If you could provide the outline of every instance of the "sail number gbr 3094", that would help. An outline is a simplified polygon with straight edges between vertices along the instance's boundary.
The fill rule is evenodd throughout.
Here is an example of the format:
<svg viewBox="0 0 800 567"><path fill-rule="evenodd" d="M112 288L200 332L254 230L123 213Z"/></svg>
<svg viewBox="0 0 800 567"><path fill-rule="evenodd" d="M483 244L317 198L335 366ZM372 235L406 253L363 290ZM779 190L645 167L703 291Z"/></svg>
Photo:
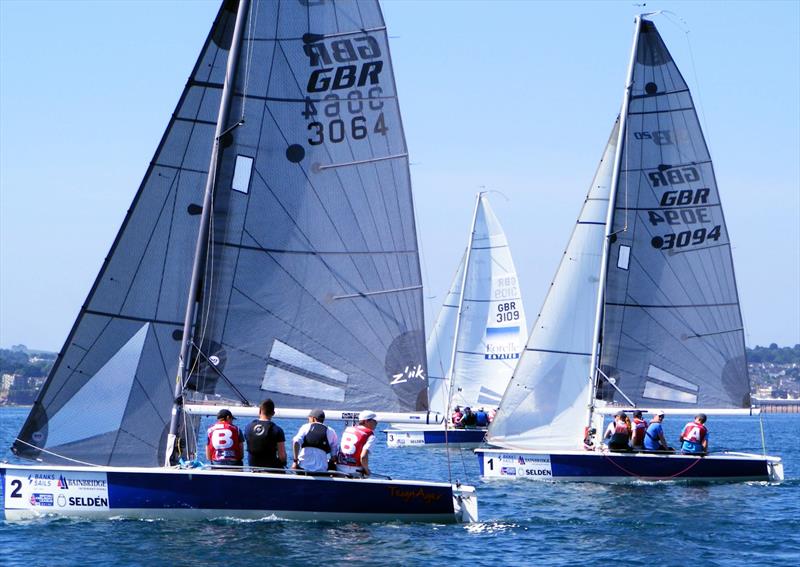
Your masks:
<svg viewBox="0 0 800 567"><path fill-rule="evenodd" d="M368 35L349 39L339 39L328 43L321 41L303 45L312 69L307 82L305 104L301 114L307 120L308 144L313 146L325 143L340 143L347 139L363 140L371 133L385 135L388 130L383 113L384 102L380 79L383 63L379 44L374 37Z"/></svg>
<svg viewBox="0 0 800 567"><path fill-rule="evenodd" d="M669 232L651 237L651 244L655 249L665 250L698 246L708 242L718 242L721 236L721 225L714 225L708 201L711 190L707 188L689 189L684 185L700 180L700 174L695 166L684 166L648 172L647 176L653 188L662 191L659 207L647 211L648 219L651 225L660 229L673 229Z"/></svg>

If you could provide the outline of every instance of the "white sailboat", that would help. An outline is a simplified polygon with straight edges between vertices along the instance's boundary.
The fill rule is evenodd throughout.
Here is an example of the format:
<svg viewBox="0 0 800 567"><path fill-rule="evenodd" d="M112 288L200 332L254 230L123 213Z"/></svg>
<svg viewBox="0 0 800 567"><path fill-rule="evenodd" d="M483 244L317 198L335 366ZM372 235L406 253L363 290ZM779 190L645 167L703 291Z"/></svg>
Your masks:
<svg viewBox="0 0 800 567"><path fill-rule="evenodd" d="M265 471L184 468L180 462L195 458L198 419L185 409L196 403L223 402L240 417L270 396L279 407L301 412L320 406L346 417L364 408L424 420L427 407L422 291L407 155L384 22L377 1L294 2L238 0L224 2L126 218L50 374L12 448L15 454L37 465L0 465L1 519L16 520L44 515L167 518L230 517L381 521L467 521L477 519L477 502L472 487L433 482L316 477Z"/></svg>
<svg viewBox="0 0 800 567"><path fill-rule="evenodd" d="M744 334L728 236L711 161L688 88L653 22L640 16L635 19L635 32L622 108L553 283L486 440L498 449L477 451L484 476L610 482L670 479L727 480L781 480L784 475L780 458L740 453L710 453L706 455L608 452L595 439L594 450L586 451L583 440L591 428L601 432L602 415L625 409L660 410L679 415L750 412L750 387L745 358Z"/></svg>
<svg viewBox="0 0 800 567"><path fill-rule="evenodd" d="M487 193L481 192L477 197L467 246L428 342L429 409L436 415L449 415L454 407L491 410L498 406L526 340L527 328L518 279L506 236L489 203ZM388 447L435 446L478 447L483 441L487 426L454 428L452 422L439 425L398 425L386 430Z"/></svg>

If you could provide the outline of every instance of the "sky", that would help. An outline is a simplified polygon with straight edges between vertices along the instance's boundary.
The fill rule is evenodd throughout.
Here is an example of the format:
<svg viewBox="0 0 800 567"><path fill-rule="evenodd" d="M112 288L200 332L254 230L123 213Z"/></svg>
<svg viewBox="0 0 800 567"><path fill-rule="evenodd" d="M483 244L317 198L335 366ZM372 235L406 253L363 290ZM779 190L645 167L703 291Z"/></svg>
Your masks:
<svg viewBox="0 0 800 567"><path fill-rule="evenodd" d="M389 0L383 4L410 158L426 295L426 322L430 329L466 245L476 192L485 189L506 232L514 256L529 323L534 322L570 234L622 100L635 13L664 9L654 20L691 89L711 153L731 239L748 346L800 344L800 2L648 2L645 8L631 2L482 2ZM59 351L110 247L189 75L219 5L216 1L138 1L92 2L0 0L0 348L22 343L31 348Z"/></svg>

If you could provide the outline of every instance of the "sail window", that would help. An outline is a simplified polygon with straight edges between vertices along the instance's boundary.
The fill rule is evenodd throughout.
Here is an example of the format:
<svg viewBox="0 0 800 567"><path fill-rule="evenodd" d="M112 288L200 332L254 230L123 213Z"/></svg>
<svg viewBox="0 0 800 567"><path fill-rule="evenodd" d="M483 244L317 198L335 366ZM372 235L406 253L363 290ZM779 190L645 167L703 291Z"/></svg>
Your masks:
<svg viewBox="0 0 800 567"><path fill-rule="evenodd" d="M269 357L269 363L265 372L261 387L262 390L338 402L344 402L348 379L346 374L277 340L273 344Z"/></svg>
<svg viewBox="0 0 800 567"><path fill-rule="evenodd" d="M247 194L249 191L249 187L253 161L254 158L242 155L238 155L236 159L232 184L232 189Z"/></svg>
<svg viewBox="0 0 800 567"><path fill-rule="evenodd" d="M627 271L629 266L630 252L630 246L621 245L619 249L619 253L618 258L617 267Z"/></svg>
<svg viewBox="0 0 800 567"><path fill-rule="evenodd" d="M691 392L698 392L700 387L651 364L649 367L647 377L653 379L646 382L643 396L646 398L692 404L697 404L697 394ZM690 392L684 390L690 390Z"/></svg>

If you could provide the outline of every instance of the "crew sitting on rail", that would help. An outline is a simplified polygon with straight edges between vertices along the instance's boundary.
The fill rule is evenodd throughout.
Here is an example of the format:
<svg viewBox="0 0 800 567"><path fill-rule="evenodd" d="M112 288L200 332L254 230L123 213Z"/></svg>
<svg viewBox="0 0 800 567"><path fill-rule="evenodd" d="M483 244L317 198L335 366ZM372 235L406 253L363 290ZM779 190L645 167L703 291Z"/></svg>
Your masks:
<svg viewBox="0 0 800 567"><path fill-rule="evenodd" d="M644 441L648 424L643 418L643 412L637 409L634 413L631 441L631 447L638 452L644 450Z"/></svg>
<svg viewBox="0 0 800 567"><path fill-rule="evenodd" d="M612 451L630 451L629 443L631 436L631 427L630 422L624 411L619 411L615 416L613 421L609 425L604 435L604 439L608 439L608 448Z"/></svg>
<svg viewBox="0 0 800 567"><path fill-rule="evenodd" d="M476 425L476 414L472 412L470 407L465 407L463 417L461 422L462 426L467 427L472 427Z"/></svg>
<svg viewBox="0 0 800 567"><path fill-rule="evenodd" d="M453 426L457 428L463 427L462 423L463 415L460 406L456 406L452 414L451 418Z"/></svg>
<svg viewBox="0 0 800 567"><path fill-rule="evenodd" d="M232 423L235 418L229 409L221 409L217 414L217 422L208 429L207 434L206 457L213 465L236 466L242 467L243 463L244 447L244 436L239 428Z"/></svg>
<svg viewBox="0 0 800 567"><path fill-rule="evenodd" d="M708 450L708 431L705 425L707 418L705 414L700 413L695 417L693 421L686 424L680 436L680 440L682 443L681 452L691 454L705 454Z"/></svg>
<svg viewBox="0 0 800 567"><path fill-rule="evenodd" d="M475 414L476 420L476 426L481 427L487 427L489 423L488 415L482 406Z"/></svg>

